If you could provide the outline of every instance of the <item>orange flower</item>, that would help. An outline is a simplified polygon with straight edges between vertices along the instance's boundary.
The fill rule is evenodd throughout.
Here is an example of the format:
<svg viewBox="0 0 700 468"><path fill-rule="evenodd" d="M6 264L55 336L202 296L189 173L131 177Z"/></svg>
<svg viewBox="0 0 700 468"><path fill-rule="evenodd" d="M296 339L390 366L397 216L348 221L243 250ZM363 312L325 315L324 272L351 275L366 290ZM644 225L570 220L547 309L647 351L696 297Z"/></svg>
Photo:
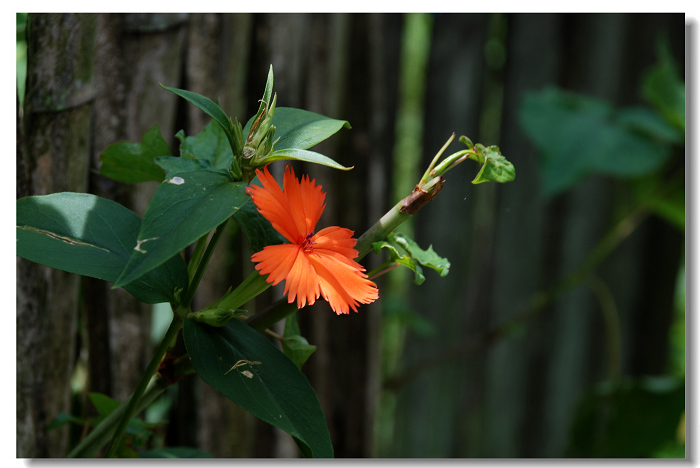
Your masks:
<svg viewBox="0 0 700 468"><path fill-rule="evenodd" d="M285 293L290 304L296 299L298 308L314 304L320 294L326 299L336 314L348 314L351 307L356 313L358 304L369 304L378 298L377 286L368 279L363 267L353 259L359 254L354 248L356 240L351 237L355 233L349 229L333 226L315 232L316 225L325 207L325 192L305 175L300 182L296 177L293 170L288 165L284 173L282 190L266 167L263 171L255 170L262 186L251 185L246 189L259 211L290 244L267 245L263 250L252 255L252 261L258 263L255 267L262 274L268 274L267 282L275 285L285 280Z"/></svg>

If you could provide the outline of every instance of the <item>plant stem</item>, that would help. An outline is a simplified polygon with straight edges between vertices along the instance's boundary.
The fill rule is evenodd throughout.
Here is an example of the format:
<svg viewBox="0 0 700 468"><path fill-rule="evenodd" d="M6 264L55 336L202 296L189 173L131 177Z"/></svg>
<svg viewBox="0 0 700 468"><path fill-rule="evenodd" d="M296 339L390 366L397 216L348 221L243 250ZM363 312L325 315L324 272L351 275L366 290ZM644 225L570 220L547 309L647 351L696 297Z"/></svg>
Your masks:
<svg viewBox="0 0 700 468"><path fill-rule="evenodd" d="M355 260L360 260L372 250L372 243L380 241L387 237L393 230L406 221L411 218L411 214L401 210L403 204L399 202L385 214L377 222L358 238L355 248L359 253Z"/></svg>
<svg viewBox="0 0 700 468"><path fill-rule="evenodd" d="M191 282L194 276L196 270L196 266L200 263L202 255L206 246L206 243L209 233L207 233L199 238L194 249L192 256L188 264L188 273L189 281Z"/></svg>
<svg viewBox="0 0 700 468"><path fill-rule="evenodd" d="M128 424L134 415L145 392L162 359L165 355L167 351L172 345L177 334L182 327L183 321L177 314L174 314L173 319L161 342L156 350L141 379L136 389L130 398L118 425L115 431L111 442L105 454L105 458L114 458L120 440Z"/></svg>
<svg viewBox="0 0 700 468"><path fill-rule="evenodd" d="M222 223L215 229L214 234L209 242L195 273L188 287L186 295L181 304L188 309L204 273L204 272L211 257L228 221L228 219Z"/></svg>
<svg viewBox="0 0 700 468"><path fill-rule="evenodd" d="M399 266L399 263L389 260L373 270L368 273L368 279L374 279L390 271Z"/></svg>

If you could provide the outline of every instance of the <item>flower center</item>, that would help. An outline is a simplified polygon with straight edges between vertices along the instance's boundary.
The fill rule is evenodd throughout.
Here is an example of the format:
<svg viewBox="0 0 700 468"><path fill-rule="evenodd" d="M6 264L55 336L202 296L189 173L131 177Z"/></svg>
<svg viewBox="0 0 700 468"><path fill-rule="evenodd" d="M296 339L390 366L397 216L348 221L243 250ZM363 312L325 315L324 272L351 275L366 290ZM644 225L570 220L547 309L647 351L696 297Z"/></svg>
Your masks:
<svg viewBox="0 0 700 468"><path fill-rule="evenodd" d="M317 243L311 241L311 238L316 234L313 232L311 232L304 237L300 235L297 242L306 253L312 253L313 251L313 245Z"/></svg>

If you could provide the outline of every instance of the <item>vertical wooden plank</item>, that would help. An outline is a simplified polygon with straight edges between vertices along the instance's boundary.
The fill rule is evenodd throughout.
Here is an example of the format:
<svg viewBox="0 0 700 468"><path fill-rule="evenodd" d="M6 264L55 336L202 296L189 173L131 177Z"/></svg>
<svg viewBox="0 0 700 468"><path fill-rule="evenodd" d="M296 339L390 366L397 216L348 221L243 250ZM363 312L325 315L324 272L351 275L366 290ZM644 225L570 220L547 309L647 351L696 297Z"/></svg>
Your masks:
<svg viewBox="0 0 700 468"><path fill-rule="evenodd" d="M27 88L22 126L24 167L26 171L20 178L26 180L27 195L39 195L63 191L86 191L89 155L90 119L94 96L94 40L96 29L95 16L80 14L42 14L29 16ZM68 444L67 429L47 432L47 427L60 412L69 412L70 382L73 370L78 302L79 276L51 269L17 258L17 458L64 457Z"/></svg>
<svg viewBox="0 0 700 468"><path fill-rule="evenodd" d="M462 339L467 330L465 304L470 279L469 268L471 242L481 242L472 235L474 192L470 184L474 168L467 163L446 176L447 181L439 196L414 216L416 239L425 249L431 244L437 253L451 260L452 267L448 276L441 278L426 269L426 281L421 286L409 285L407 289L408 297L403 307L409 313L430 324L430 328L411 328L409 321L402 325L408 329L404 353L404 368L416 369L416 375L404 380L399 387L394 442L390 456L435 457L453 453L451 448L459 445L456 438L460 431L460 417L457 407L470 382L471 370L461 362L443 359L438 354ZM483 79L483 48L487 31L488 15L437 15L434 19L431 53L427 73L428 78L425 102L423 157L420 169L424 170L452 132L467 135L477 141ZM461 149L454 144L445 155Z"/></svg>

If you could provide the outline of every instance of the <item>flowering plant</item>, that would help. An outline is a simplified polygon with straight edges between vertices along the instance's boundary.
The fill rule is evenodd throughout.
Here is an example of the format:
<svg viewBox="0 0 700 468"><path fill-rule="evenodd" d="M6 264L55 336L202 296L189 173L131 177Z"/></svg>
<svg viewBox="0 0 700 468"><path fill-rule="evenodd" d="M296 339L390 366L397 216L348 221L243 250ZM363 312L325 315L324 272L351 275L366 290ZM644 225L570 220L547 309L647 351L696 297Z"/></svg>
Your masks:
<svg viewBox="0 0 700 468"><path fill-rule="evenodd" d="M273 75L271 66L259 110L244 127L207 98L188 91L163 86L206 112L214 120L196 137L179 132L180 156L172 156L156 125L146 134L141 143L121 142L108 147L101 156L101 175L129 184L152 180L160 182L143 218L114 201L83 193L61 193L17 199L17 256L51 267L108 281L148 304L169 303L173 312L172 321L131 398L105 414L98 425L68 454L72 457L96 457L105 445L107 458L126 453L122 437L133 416L179 379L193 373L252 414L292 435L304 457L333 457L333 447L317 397L300 368L315 348L300 339L292 348L293 337L299 337L297 327L289 326L292 336L284 336L284 354L259 332L322 297L337 314L346 314L378 299L379 291L372 279L399 264L413 269L420 284L421 265L447 274L449 263L431 250L422 250L412 240L391 232L439 193L446 172L468 158L483 165L474 183L490 181L507 182L515 177L514 169L495 146L474 145L466 136L459 139L468 147L439 161L454 136L439 151L413 191L356 240L348 228L333 226L317 230L316 225L325 207L322 187L305 175L299 180L290 166L286 166L281 188L266 166L275 161L294 160L320 164L342 170L352 169L309 149L350 124L299 109L276 107L276 96L272 95ZM192 310L192 300L223 229L232 217L247 237L256 271L223 297L199 310ZM240 308L267 288L283 282L286 299L252 316ZM366 273L359 261L371 251L379 254L386 249L390 258L373 272ZM174 340L181 331L188 353L183 356L170 355ZM182 252L193 246L186 262Z"/></svg>

